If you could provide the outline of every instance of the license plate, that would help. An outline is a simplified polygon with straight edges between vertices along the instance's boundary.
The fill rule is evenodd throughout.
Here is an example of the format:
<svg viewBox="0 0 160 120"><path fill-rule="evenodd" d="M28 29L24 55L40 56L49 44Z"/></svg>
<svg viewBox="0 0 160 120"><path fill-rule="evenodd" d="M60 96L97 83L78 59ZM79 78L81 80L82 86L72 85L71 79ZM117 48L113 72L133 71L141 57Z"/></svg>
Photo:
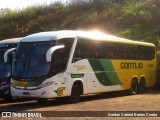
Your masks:
<svg viewBox="0 0 160 120"><path fill-rule="evenodd" d="M30 93L28 92L23 92L23 95L28 96L30 96Z"/></svg>

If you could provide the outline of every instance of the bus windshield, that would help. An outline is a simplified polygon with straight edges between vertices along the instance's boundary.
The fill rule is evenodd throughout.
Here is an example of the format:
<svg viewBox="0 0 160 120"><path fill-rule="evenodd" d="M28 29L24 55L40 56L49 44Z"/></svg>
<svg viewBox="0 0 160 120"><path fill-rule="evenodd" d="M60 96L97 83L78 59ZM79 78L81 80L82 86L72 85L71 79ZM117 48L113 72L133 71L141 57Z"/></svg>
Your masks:
<svg viewBox="0 0 160 120"><path fill-rule="evenodd" d="M46 60L46 54L50 47L54 46L56 41L52 41L52 42L33 43L20 43L17 48L14 60L13 61L12 75L16 77L25 78L36 78L49 75L48 74L49 68L49 64Z"/></svg>
<svg viewBox="0 0 160 120"><path fill-rule="evenodd" d="M0 78L3 78L11 76L10 75L10 71L11 65L7 63L4 62L4 54L6 50L7 49L1 49L0 52L0 72L1 70L0 74Z"/></svg>

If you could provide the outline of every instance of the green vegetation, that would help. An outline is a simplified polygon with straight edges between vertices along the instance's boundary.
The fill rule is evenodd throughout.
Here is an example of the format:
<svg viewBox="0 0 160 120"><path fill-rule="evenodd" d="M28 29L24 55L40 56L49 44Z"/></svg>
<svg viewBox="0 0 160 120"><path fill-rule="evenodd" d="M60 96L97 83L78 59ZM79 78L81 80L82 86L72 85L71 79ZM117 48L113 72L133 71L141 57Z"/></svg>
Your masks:
<svg viewBox="0 0 160 120"><path fill-rule="evenodd" d="M24 36L34 33L44 31L56 30L67 29L99 29L110 34L130 39L151 42L158 45L159 41L158 40L160 36L160 0L74 0L68 4L64 4L59 2L53 4L35 7L30 7L22 10L12 11L8 9L6 13L0 14L0 39L4 39L8 38Z"/></svg>
<svg viewBox="0 0 160 120"><path fill-rule="evenodd" d="M160 0L72 0L72 2L65 4L58 2L53 4L40 6L36 7L31 7L21 10L13 11L8 9L5 11L0 10L0 40L10 38L16 37L20 37L24 36L38 32L54 30L71 29L82 29L86 30L98 29L103 32L130 39L134 40L150 42L155 44L157 48L157 57L160 61L160 50L159 44L160 38ZM158 61L158 65L157 74L160 70L160 63Z"/></svg>

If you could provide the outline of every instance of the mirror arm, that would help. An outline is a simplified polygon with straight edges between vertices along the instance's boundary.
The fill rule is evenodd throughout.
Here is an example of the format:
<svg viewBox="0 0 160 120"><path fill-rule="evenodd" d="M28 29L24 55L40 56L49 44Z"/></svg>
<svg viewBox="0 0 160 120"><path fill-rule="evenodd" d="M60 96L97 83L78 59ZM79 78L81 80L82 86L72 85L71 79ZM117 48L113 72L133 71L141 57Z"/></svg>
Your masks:
<svg viewBox="0 0 160 120"><path fill-rule="evenodd" d="M8 54L14 51L15 50L17 49L15 48L10 48L12 49L8 49L4 54L4 62L7 63L8 61Z"/></svg>
<svg viewBox="0 0 160 120"><path fill-rule="evenodd" d="M55 46L51 48L47 51L46 57L46 61L49 62L51 61L52 55L55 50L60 49L66 47L63 45L58 45L60 46Z"/></svg>

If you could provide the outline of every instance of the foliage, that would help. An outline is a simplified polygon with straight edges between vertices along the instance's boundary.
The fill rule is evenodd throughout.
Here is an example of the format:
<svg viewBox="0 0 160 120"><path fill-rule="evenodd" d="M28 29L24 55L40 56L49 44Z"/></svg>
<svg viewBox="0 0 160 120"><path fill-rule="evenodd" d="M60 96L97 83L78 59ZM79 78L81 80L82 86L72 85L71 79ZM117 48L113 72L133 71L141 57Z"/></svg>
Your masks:
<svg viewBox="0 0 160 120"><path fill-rule="evenodd" d="M158 0L72 0L72 2L66 3L57 2L49 5L45 5L36 7L29 7L25 9L12 11L13 10L8 10L5 12L0 14L0 39L4 39L8 38L24 36L34 33L44 31L54 30L67 29L99 29L102 31L122 37L130 39L151 42L155 44L159 44L158 39L160 35L160 1Z"/></svg>

